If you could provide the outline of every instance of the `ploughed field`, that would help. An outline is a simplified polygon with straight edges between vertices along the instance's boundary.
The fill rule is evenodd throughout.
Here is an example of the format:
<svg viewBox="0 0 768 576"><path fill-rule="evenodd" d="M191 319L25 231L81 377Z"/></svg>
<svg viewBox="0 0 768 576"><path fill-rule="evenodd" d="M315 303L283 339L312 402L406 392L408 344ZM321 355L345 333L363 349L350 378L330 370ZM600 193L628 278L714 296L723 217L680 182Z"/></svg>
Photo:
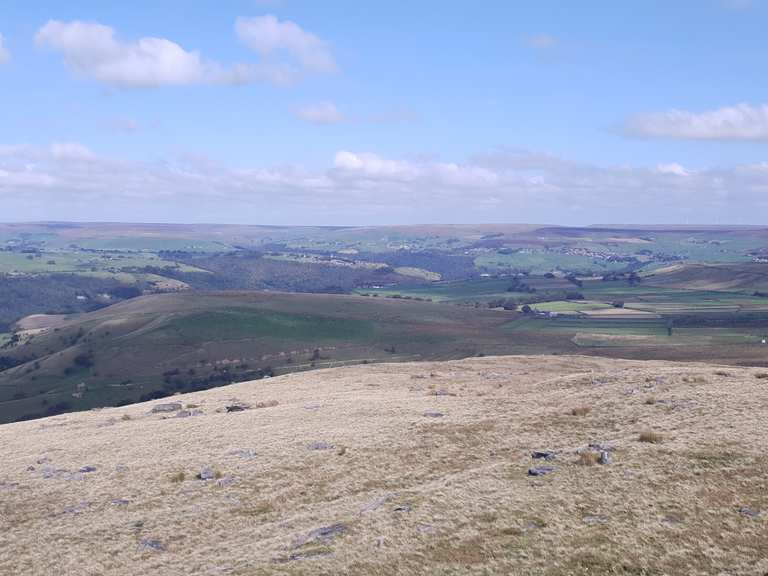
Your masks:
<svg viewBox="0 0 768 576"><path fill-rule="evenodd" d="M95 410L0 426L0 574L163 575L212 574L261 575L581 574L694 575L715 574L764 575L768 570L768 431L768 374L765 369L571 356L513 356L442 362L395 363L335 368L262 379L125 407Z"/></svg>

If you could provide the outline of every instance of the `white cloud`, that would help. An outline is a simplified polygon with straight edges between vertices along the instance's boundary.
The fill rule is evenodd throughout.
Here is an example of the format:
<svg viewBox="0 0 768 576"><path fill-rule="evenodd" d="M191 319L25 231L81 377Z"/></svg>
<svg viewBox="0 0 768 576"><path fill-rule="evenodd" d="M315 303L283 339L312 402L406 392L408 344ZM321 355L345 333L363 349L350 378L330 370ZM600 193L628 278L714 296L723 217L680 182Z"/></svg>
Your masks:
<svg viewBox="0 0 768 576"><path fill-rule="evenodd" d="M273 14L259 17L249 18L238 18L235 27L237 36L243 43L266 59L273 60L283 55L287 55L298 64L301 70L320 73L329 73L336 72L338 68L328 44L317 36L304 30L292 21L280 21Z"/></svg>
<svg viewBox="0 0 768 576"><path fill-rule="evenodd" d="M546 34L537 34L539 35L529 36L525 38L525 42L529 47L544 50L554 48L558 43L558 39L552 35Z"/></svg>
<svg viewBox="0 0 768 576"><path fill-rule="evenodd" d="M124 42L116 38L115 29L98 23L77 21L65 22L51 20L38 30L35 39L37 46L50 48L61 53L68 67L75 72L107 84L120 87L155 87L165 85L178 85L220 83L242 83L250 80L251 72L246 65L237 65L226 68L215 62L204 60L198 52L186 50L179 45L165 38L141 38L133 42Z"/></svg>
<svg viewBox="0 0 768 576"><path fill-rule="evenodd" d="M655 170L661 174L671 174L681 176L687 176L691 173L683 166L678 163L670 163L666 164L658 164Z"/></svg>
<svg viewBox="0 0 768 576"><path fill-rule="evenodd" d="M768 209L768 163L748 164L725 169L689 170L676 163L647 167L605 167L573 162L552 155L522 150L495 150L457 163L423 158L390 158L379 154L340 149L325 169L311 170L297 166L232 168L193 155L156 162L126 161L102 156L81 144L70 142L47 146L0 146L0 204L7 219L74 219L244 222L282 224L359 224L437 222L527 221L560 223L619 222L714 222L759 223Z"/></svg>
<svg viewBox="0 0 768 576"><path fill-rule="evenodd" d="M7 49L4 44L4 38L2 34L0 34L0 64L3 64L9 61L11 57L10 53Z"/></svg>
<svg viewBox="0 0 768 576"><path fill-rule="evenodd" d="M96 156L89 148L79 143L73 142L54 142L51 146L51 155L55 160L72 161L95 160Z"/></svg>
<svg viewBox="0 0 768 576"><path fill-rule="evenodd" d="M736 105L698 113L675 109L667 111L638 115L628 120L624 128L626 135L648 138L660 138L686 140L768 140L768 104L756 105L743 103Z"/></svg>
<svg viewBox="0 0 768 576"><path fill-rule="evenodd" d="M330 102L319 102L317 103L309 104L299 107L296 112L297 116L301 119L307 122L317 124L338 124L344 122L346 119L343 113L338 109L334 103Z"/></svg>

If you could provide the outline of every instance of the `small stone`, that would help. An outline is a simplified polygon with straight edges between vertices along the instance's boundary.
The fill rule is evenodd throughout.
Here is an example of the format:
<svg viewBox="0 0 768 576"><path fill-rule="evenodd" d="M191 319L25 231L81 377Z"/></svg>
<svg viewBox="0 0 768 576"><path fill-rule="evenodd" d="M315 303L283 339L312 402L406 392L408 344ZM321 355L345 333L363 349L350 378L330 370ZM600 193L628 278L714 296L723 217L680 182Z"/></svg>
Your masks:
<svg viewBox="0 0 768 576"><path fill-rule="evenodd" d="M255 458L256 454L255 450L251 449L236 449L232 451L231 450L230 454L236 456L246 459L250 459Z"/></svg>
<svg viewBox="0 0 768 576"><path fill-rule="evenodd" d="M436 418L443 417L444 415L443 413L435 411L427 411L423 413L424 418L425 417Z"/></svg>
<svg viewBox="0 0 768 576"><path fill-rule="evenodd" d="M206 481L215 479L216 473L212 468L208 467L203 467L197 477L200 480Z"/></svg>
<svg viewBox="0 0 768 576"><path fill-rule="evenodd" d="M111 500L110 504L117 506L125 506L129 504L130 502L129 500L122 498L118 498L120 499L115 499Z"/></svg>
<svg viewBox="0 0 768 576"><path fill-rule="evenodd" d="M323 441L318 441L310 444L309 447L310 450L328 450L333 448L335 447L331 444L327 443Z"/></svg>
<svg viewBox="0 0 768 576"><path fill-rule="evenodd" d="M413 509L410 503L406 503L393 508L394 512L409 512Z"/></svg>
<svg viewBox="0 0 768 576"><path fill-rule="evenodd" d="M610 444L596 443L591 443L587 446L594 450L599 451L612 452L616 450L615 446Z"/></svg>
<svg viewBox="0 0 768 576"><path fill-rule="evenodd" d="M97 467L93 466L87 465L82 467L78 470L78 472L83 473L88 473L95 472Z"/></svg>
<svg viewBox="0 0 768 576"><path fill-rule="evenodd" d="M138 547L139 551L165 551L166 549L162 542L156 539L142 539L139 543Z"/></svg>
<svg viewBox="0 0 768 576"><path fill-rule="evenodd" d="M360 511L362 513L366 513L375 511L381 507L395 496L392 494L386 494L375 499L371 501L363 507Z"/></svg>
<svg viewBox="0 0 768 576"><path fill-rule="evenodd" d="M435 527L431 525L427 524L418 524L417 526L417 530L421 533L435 533L436 531Z"/></svg>
<svg viewBox="0 0 768 576"><path fill-rule="evenodd" d="M556 470L552 467L546 466L541 466L528 469L528 475L536 477L546 475L554 472Z"/></svg>
<svg viewBox="0 0 768 576"><path fill-rule="evenodd" d="M216 485L219 487L226 487L232 485L234 482L234 478L231 476L226 476L217 480Z"/></svg>
<svg viewBox="0 0 768 576"><path fill-rule="evenodd" d="M178 411L182 409L182 404L179 402L173 402L171 403L167 403L155 405L151 410L151 413L165 413L174 412Z"/></svg>
<svg viewBox="0 0 768 576"><path fill-rule="evenodd" d="M546 450L539 451L535 451L530 454L533 459L542 459L548 461L554 460L556 457L555 452Z"/></svg>
<svg viewBox="0 0 768 576"><path fill-rule="evenodd" d="M587 515L582 518L584 523L589 525L600 524L607 522L608 518L602 515Z"/></svg>
<svg viewBox="0 0 768 576"><path fill-rule="evenodd" d="M90 502L81 502L76 505L67 507L64 510L65 513L78 514L84 511L90 507Z"/></svg>
<svg viewBox="0 0 768 576"><path fill-rule="evenodd" d="M251 407L246 404L240 403L237 403L226 406L226 412L229 413L245 411Z"/></svg>
<svg viewBox="0 0 768 576"><path fill-rule="evenodd" d="M748 507L743 507L738 511L743 515L752 518L756 518L760 516L760 511L752 509Z"/></svg>
<svg viewBox="0 0 768 576"><path fill-rule="evenodd" d="M306 535L295 540L293 544L293 548L298 548L306 544L315 542L328 543L336 537L346 532L347 528L345 524L341 523L338 523L318 528L311 531Z"/></svg>
<svg viewBox="0 0 768 576"><path fill-rule="evenodd" d="M601 451L599 455L598 462L601 465L606 465L611 464L611 457L610 452L606 451Z"/></svg>

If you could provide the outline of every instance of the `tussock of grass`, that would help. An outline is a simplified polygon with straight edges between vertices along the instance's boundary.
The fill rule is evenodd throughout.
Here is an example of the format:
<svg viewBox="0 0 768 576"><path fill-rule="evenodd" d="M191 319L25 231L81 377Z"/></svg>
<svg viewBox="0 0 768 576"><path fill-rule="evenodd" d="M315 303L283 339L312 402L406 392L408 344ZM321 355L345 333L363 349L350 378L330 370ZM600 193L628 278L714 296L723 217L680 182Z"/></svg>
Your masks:
<svg viewBox="0 0 768 576"><path fill-rule="evenodd" d="M647 405L653 405L657 403L657 399L653 396L649 396L651 397L647 397L644 402Z"/></svg>
<svg viewBox="0 0 768 576"><path fill-rule="evenodd" d="M591 412L592 407L587 405L581 405L571 409L570 414L574 416L584 416Z"/></svg>
<svg viewBox="0 0 768 576"><path fill-rule="evenodd" d="M664 436L660 433L653 431L647 430L640 433L638 440L641 442L659 444L664 441Z"/></svg>
<svg viewBox="0 0 768 576"><path fill-rule="evenodd" d="M758 379L768 379L768 372L763 372L755 374L755 377Z"/></svg>
<svg viewBox="0 0 768 576"><path fill-rule="evenodd" d="M186 474L184 471L180 471L171 475L169 479L171 483L180 483L186 480Z"/></svg>
<svg viewBox="0 0 768 576"><path fill-rule="evenodd" d="M579 456L578 463L579 465L588 466L592 466L598 464L599 460L599 454L595 452L582 452Z"/></svg>
<svg viewBox="0 0 768 576"><path fill-rule="evenodd" d="M121 416L121 420L124 421L129 421L132 419L130 415L128 414L124 414Z"/></svg>

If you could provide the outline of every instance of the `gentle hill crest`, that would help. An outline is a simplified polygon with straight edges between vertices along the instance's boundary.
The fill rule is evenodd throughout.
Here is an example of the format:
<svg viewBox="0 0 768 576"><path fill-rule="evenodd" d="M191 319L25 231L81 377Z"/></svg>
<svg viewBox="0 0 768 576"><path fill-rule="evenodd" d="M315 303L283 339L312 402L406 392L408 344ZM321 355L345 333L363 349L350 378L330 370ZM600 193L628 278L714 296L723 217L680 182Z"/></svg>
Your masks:
<svg viewBox="0 0 768 576"><path fill-rule="evenodd" d="M616 565L633 574L763 574L768 570L765 490L768 401L768 375L757 369L589 358L536 356L484 358L438 363L409 363L337 368L237 384L127 407L98 410L0 426L0 516L10 529L0 531L0 573L159 574L422 574L427 563L435 573L584 575L610 572Z"/></svg>

